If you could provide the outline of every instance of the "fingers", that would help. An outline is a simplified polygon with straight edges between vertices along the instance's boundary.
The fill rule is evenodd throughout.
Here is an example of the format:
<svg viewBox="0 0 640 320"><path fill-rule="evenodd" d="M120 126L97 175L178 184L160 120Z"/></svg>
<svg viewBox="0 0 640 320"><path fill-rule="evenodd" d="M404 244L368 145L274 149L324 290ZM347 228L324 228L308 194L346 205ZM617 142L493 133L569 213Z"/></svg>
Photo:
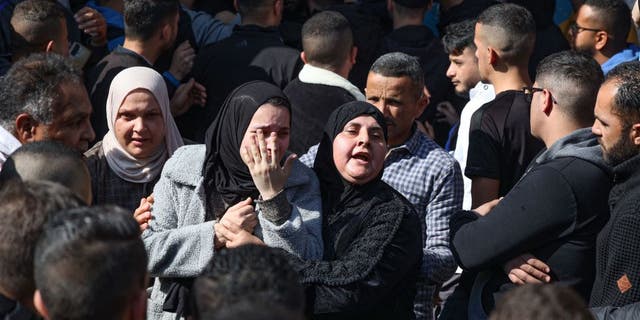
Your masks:
<svg viewBox="0 0 640 320"><path fill-rule="evenodd" d="M512 283L519 285L524 285L525 283L516 275L515 274L510 272L508 275L508 277Z"/></svg>
<svg viewBox="0 0 640 320"><path fill-rule="evenodd" d="M255 163L254 164L253 158L251 154L251 152L248 147L244 146L246 147L242 148L241 147L240 154L243 161L251 171L252 168Z"/></svg>
<svg viewBox="0 0 640 320"><path fill-rule="evenodd" d="M251 136L249 146L248 145L250 155L252 158L253 163L257 163L261 162L262 158L261 157L261 153L258 144L256 140L256 136Z"/></svg>
<svg viewBox="0 0 640 320"><path fill-rule="evenodd" d="M229 208L228 210L240 208L244 206L251 205L252 203L252 199L249 197L247 197L247 198L230 207Z"/></svg>
<svg viewBox="0 0 640 320"><path fill-rule="evenodd" d="M292 154L288 156L284 164L283 171L284 169L285 175L288 177L290 175L295 159L297 159L297 155L296 154Z"/></svg>
<svg viewBox="0 0 640 320"><path fill-rule="evenodd" d="M79 25L87 21L92 20L95 16L95 11L89 7L84 7L79 10L78 10L74 16L74 18L78 24Z"/></svg>
<svg viewBox="0 0 640 320"><path fill-rule="evenodd" d="M548 265L547 265L542 261L537 259L533 256L529 254L525 254L520 257L527 263L527 264L536 269L547 274L550 272L550 269Z"/></svg>
<svg viewBox="0 0 640 320"><path fill-rule="evenodd" d="M259 152L261 160L265 161L266 163L270 163L270 157L263 131L259 128L256 132L256 135Z"/></svg>
<svg viewBox="0 0 640 320"><path fill-rule="evenodd" d="M139 224L141 232L148 228L148 223L152 216L151 211L150 213L151 207L151 203L147 202L147 198L142 198L139 207L135 210L133 215L135 220Z"/></svg>
<svg viewBox="0 0 640 320"><path fill-rule="evenodd" d="M192 88L192 93L194 97L194 104L204 107L206 104L207 95L206 93L206 89L203 85L199 83L194 81L194 85Z"/></svg>
<svg viewBox="0 0 640 320"><path fill-rule="evenodd" d="M278 162L280 158L280 151L277 146L276 141L277 133L275 132L271 132L269 142L267 146L268 152L270 153L268 161L269 165L273 167L277 167L279 164Z"/></svg>
<svg viewBox="0 0 640 320"><path fill-rule="evenodd" d="M515 283L522 284L539 284L543 283L543 282L527 273L527 272L521 269L513 269L509 274L514 276L519 280Z"/></svg>

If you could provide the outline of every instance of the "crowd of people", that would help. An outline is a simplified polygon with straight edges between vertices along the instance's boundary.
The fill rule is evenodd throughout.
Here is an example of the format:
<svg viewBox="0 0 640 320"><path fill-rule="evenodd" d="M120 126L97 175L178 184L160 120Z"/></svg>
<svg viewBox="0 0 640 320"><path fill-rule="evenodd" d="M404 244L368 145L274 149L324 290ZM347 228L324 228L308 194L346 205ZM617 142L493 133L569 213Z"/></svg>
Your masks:
<svg viewBox="0 0 640 320"><path fill-rule="evenodd" d="M560 1L428 0L220 0L0 0L0 319L8 319L568 319L640 319L640 231L638 184L640 173L640 47L636 46L640 11L637 1L609 0ZM554 23L555 5L573 8L573 14L565 24Z"/></svg>

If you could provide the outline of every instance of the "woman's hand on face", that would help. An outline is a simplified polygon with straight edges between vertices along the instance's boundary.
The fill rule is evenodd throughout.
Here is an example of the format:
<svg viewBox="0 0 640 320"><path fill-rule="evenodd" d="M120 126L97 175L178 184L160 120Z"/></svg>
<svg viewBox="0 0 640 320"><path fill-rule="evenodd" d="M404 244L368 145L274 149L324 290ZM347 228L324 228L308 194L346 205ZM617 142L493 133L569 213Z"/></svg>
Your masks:
<svg viewBox="0 0 640 320"><path fill-rule="evenodd" d="M250 233L252 233L258 222L257 216L253 207L251 198L248 198L228 208L224 215L220 220L218 224L222 224L227 229L235 233L244 230Z"/></svg>
<svg viewBox="0 0 640 320"><path fill-rule="evenodd" d="M244 245L249 244L253 244L264 245L264 243L258 238L249 232L241 228L238 232L233 232L228 228L220 223L214 224L216 235L219 239L224 239L224 246L227 248L235 248Z"/></svg>
<svg viewBox="0 0 640 320"><path fill-rule="evenodd" d="M276 142L277 136L277 132L271 132L269 142L266 141L263 131L258 129L253 137L253 141L246 147L241 150L241 156L243 160L248 167L253 179L255 185L264 200L270 199L282 191L290 174L293 163L297 156L293 154L288 157L281 168L279 161L283 153L287 150L278 150Z"/></svg>

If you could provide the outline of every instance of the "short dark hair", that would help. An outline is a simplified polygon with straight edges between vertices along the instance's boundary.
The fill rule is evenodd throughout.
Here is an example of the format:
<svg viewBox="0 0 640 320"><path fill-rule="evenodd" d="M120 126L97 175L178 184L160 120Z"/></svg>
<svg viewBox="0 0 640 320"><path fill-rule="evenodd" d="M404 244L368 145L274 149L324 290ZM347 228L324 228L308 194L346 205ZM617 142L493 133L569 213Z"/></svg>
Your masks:
<svg viewBox="0 0 640 320"><path fill-rule="evenodd" d="M626 43L627 36L631 27L631 11L624 1L620 0L586 0L583 4L590 7L597 12L596 18L601 22L606 31L612 34L614 43L622 45Z"/></svg>
<svg viewBox="0 0 640 320"><path fill-rule="evenodd" d="M445 28L445 33L441 40L447 54L456 55L460 55L467 48L475 50L476 48L474 41L474 37L475 19L469 19L456 23L452 23Z"/></svg>
<svg viewBox="0 0 640 320"><path fill-rule="evenodd" d="M275 0L237 0L238 11L242 17L258 18L264 16L269 8L274 4Z"/></svg>
<svg viewBox="0 0 640 320"><path fill-rule="evenodd" d="M632 123L640 122L640 61L633 61L619 64L606 74L605 83L611 82L615 83L617 87L617 91L614 99L613 112L619 115L624 122L628 125Z"/></svg>
<svg viewBox="0 0 640 320"><path fill-rule="evenodd" d="M504 298L498 302L496 308L490 317L490 320L524 319L533 320L562 319L581 320L589 320L594 319L590 312L588 311L584 302L572 288L558 286L553 284L543 284L541 285L526 285L515 288L505 294Z"/></svg>
<svg viewBox="0 0 640 320"><path fill-rule="evenodd" d="M370 69L370 72L381 75L385 77L409 77L413 83L415 92L418 97L422 95L424 84L424 73L418 58L401 52L391 52L383 55L376 60Z"/></svg>
<svg viewBox="0 0 640 320"><path fill-rule="evenodd" d="M43 227L48 218L59 210L77 207L82 205L82 201L66 188L56 183L44 181L33 181L23 182L19 180L12 180L3 185L0 191L0 239L0 286L3 290L12 294L19 300L31 297L35 288L33 270L34 251L38 239L42 232Z"/></svg>
<svg viewBox="0 0 640 320"><path fill-rule="evenodd" d="M491 6L483 11L477 19L477 23L489 27L497 28L498 33L493 32L487 40L497 49L501 51L501 56L505 61L514 62L528 62L535 43L536 27L535 21L532 14L525 8L518 5L507 3L502 3Z"/></svg>
<svg viewBox="0 0 640 320"><path fill-rule="evenodd" d="M20 113L27 113L37 121L44 124L50 124L54 117L54 113L62 107L63 99L62 84L84 85L80 72L68 59L53 53L38 53L14 63L5 76L0 79L0 125L11 133L15 130L15 120Z"/></svg>
<svg viewBox="0 0 640 320"><path fill-rule="evenodd" d="M348 20L340 13L333 11L323 11L316 14L304 23L302 30L302 44L305 56L308 62L312 65L334 71L340 68L343 64L346 58L350 56L353 46L353 34Z"/></svg>
<svg viewBox="0 0 640 320"><path fill-rule="evenodd" d="M58 141L48 140L34 142L23 145L10 155L4 164L0 173L0 186L5 182L12 179L31 180L45 180L58 183L68 188L76 193L79 197L83 198L83 191L91 192L91 190L79 190L84 187L83 182L91 180L87 166L81 154L77 151L69 147Z"/></svg>
<svg viewBox="0 0 640 320"><path fill-rule="evenodd" d="M433 0L425 1L413 1L397 0L393 0L396 13L402 17L417 17L415 18L423 17L425 11L431 4Z"/></svg>
<svg viewBox="0 0 640 320"><path fill-rule="evenodd" d="M42 0L27 0L17 4L13 11L11 20L11 24L18 23L26 26L26 30L20 35L13 29L11 35L11 45L12 55L21 57L27 56L31 53L42 52L45 45L56 35L61 36L61 32L60 23L66 23L65 13L56 1Z"/></svg>
<svg viewBox="0 0 640 320"><path fill-rule="evenodd" d="M589 125L593 123L594 119L593 110L597 96L598 90L603 81L604 76L600 66L593 58L585 54L571 50L567 50L549 55L540 62L537 68L537 72L536 81L539 85L549 89L561 106L560 111L564 113L570 118L582 124Z"/></svg>
<svg viewBox="0 0 640 320"><path fill-rule="evenodd" d="M214 319L224 307L244 303L257 303L280 307L293 312L301 314L304 307L304 293L297 274L290 264L286 253L282 249L253 245L248 245L237 248L221 251L210 262L202 275L195 280L194 289L195 315L197 319Z"/></svg>
<svg viewBox="0 0 640 320"><path fill-rule="evenodd" d="M50 319L116 319L122 316L129 302L146 287L147 255L140 234L139 227L130 212L114 206L98 206L90 208L84 207L60 212L49 220L36 247L34 262L36 286L49 313Z"/></svg>
<svg viewBox="0 0 640 320"><path fill-rule="evenodd" d="M144 41L149 40L160 30L161 26L175 18L179 11L179 4L177 0L124 0L124 11L125 37L132 39Z"/></svg>

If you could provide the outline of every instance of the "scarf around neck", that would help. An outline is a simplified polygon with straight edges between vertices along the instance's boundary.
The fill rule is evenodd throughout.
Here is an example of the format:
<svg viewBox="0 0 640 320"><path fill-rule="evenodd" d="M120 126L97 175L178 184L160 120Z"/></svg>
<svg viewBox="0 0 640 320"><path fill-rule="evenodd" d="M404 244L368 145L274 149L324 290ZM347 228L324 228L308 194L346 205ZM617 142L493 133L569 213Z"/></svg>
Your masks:
<svg viewBox="0 0 640 320"><path fill-rule="evenodd" d="M155 179L160 173L166 161L176 149L183 145L183 141L171 114L169 100L166 85L161 75L151 68L145 67L130 67L117 74L112 81L106 103L106 113L109 129L102 141L102 148L109 167L115 174L124 180L135 183L146 183ZM149 91L154 97L158 103L164 120L165 135L163 144L150 157L142 159L137 158L128 153L124 147L119 143L115 134L115 124L119 109L127 96L136 89L144 89Z"/></svg>

